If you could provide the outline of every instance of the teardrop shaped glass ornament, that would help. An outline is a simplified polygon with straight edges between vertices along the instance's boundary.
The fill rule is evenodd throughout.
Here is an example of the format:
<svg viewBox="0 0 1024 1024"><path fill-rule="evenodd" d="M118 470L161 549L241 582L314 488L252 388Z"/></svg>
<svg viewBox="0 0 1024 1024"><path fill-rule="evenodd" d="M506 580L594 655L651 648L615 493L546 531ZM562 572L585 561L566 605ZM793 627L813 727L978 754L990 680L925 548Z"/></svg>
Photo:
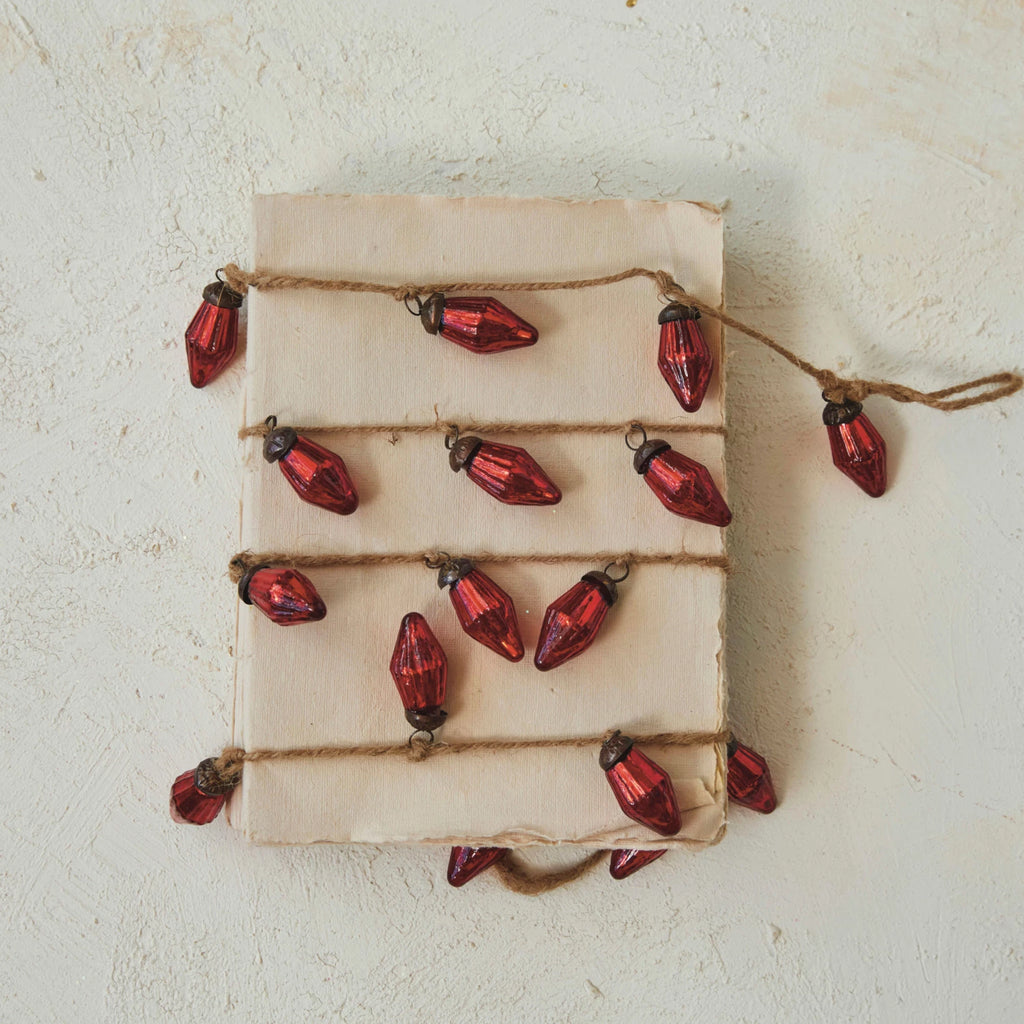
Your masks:
<svg viewBox="0 0 1024 1024"><path fill-rule="evenodd" d="M884 439L862 410L861 403L848 400L843 403L827 402L823 415L830 444L834 465L870 496L879 497L883 495L887 487L886 448Z"/></svg>
<svg viewBox="0 0 1024 1024"><path fill-rule="evenodd" d="M274 623L285 626L323 620L326 614L326 607L312 582L302 572L289 568L260 565L247 570L239 582L238 589L241 600L256 607Z"/></svg>
<svg viewBox="0 0 1024 1024"><path fill-rule="evenodd" d="M540 671L548 671L579 655L594 642L609 610L618 598L616 583L607 573L594 571L586 573L580 581L550 604L545 613L537 643L534 664Z"/></svg>
<svg viewBox="0 0 1024 1024"><path fill-rule="evenodd" d="M681 830L681 817L671 778L660 766L634 747L633 739L616 731L602 746L599 758L599 763L624 814L663 836L673 836Z"/></svg>
<svg viewBox="0 0 1024 1024"><path fill-rule="evenodd" d="M357 491L341 456L325 448L289 427L277 427L276 417L269 417L267 422L271 428L264 441L263 454L268 463L277 462L285 478L302 500L341 515L349 515L355 511L359 502Z"/></svg>
<svg viewBox="0 0 1024 1024"><path fill-rule="evenodd" d="M777 803L776 795L767 762L761 755L734 739L728 745L728 759L727 788L731 800L761 813L768 814L775 810Z"/></svg>
<svg viewBox="0 0 1024 1024"><path fill-rule="evenodd" d="M424 328L431 334L437 334L473 352L488 354L534 345L538 337L537 330L498 300L488 297L450 297L434 292L420 307L419 314Z"/></svg>
<svg viewBox="0 0 1024 1024"><path fill-rule="evenodd" d="M185 334L185 344L191 385L196 388L202 388L218 376L230 363L236 354L238 342L238 312L244 297L219 280L208 285L203 292L203 301L187 328Z"/></svg>
<svg viewBox="0 0 1024 1024"><path fill-rule="evenodd" d="M446 695L448 665L445 653L426 620L419 612L405 614L401 624L389 667L405 709L407 721L417 730L434 731L444 723L447 714L442 708Z"/></svg>
<svg viewBox="0 0 1024 1024"><path fill-rule="evenodd" d="M648 864L658 859L666 853L666 849L654 850L616 849L611 851L610 866L610 875L617 880L621 880L629 876Z"/></svg>
<svg viewBox="0 0 1024 1024"><path fill-rule="evenodd" d="M450 446L449 464L454 472L465 470L468 477L486 492L505 504L536 506L558 505L562 496L560 490L527 451L520 447L485 441L477 436L457 437Z"/></svg>
<svg viewBox="0 0 1024 1024"><path fill-rule="evenodd" d="M464 846L454 846L451 850L447 872L447 882L454 887L460 887L503 858L509 851L505 848L476 848Z"/></svg>
<svg viewBox="0 0 1024 1024"><path fill-rule="evenodd" d="M514 604L510 596L489 577L475 567L474 563L468 559L449 559L440 568L438 579L439 588L449 587L449 597L463 630L473 639L510 661L517 662L524 657L524 648Z"/></svg>
<svg viewBox="0 0 1024 1024"><path fill-rule="evenodd" d="M676 451L664 439L645 440L634 453L634 469L641 475L664 506L676 515L724 528L731 522L731 512L706 467L702 464Z"/></svg>
<svg viewBox="0 0 1024 1024"><path fill-rule="evenodd" d="M706 394L713 370L713 358L699 325L700 312L694 307L675 302L666 306L659 315L660 335L658 364L660 372L684 410L693 414L699 410Z"/></svg>
<svg viewBox="0 0 1024 1024"><path fill-rule="evenodd" d="M207 824L217 817L234 785L225 783L216 769L215 759L209 758L203 761L193 770L181 774L172 783L170 798L170 815L175 822L199 825Z"/></svg>

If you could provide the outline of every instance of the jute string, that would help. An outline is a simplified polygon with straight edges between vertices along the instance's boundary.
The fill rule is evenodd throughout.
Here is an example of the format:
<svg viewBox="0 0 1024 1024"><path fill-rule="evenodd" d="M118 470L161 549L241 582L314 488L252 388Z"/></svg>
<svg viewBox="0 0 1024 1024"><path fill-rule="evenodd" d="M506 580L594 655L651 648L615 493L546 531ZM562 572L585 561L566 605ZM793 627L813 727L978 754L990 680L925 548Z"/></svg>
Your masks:
<svg viewBox="0 0 1024 1024"><path fill-rule="evenodd" d="M432 551L402 553L305 555L273 551L260 552L244 551L235 555L229 563L229 578L237 584L248 570L257 565L279 566L298 569L360 566L365 565L385 566L389 565L438 563L446 560L444 553ZM643 564L686 565L729 572L730 564L727 557L714 555L700 556L683 552L664 554L604 551L585 554L498 554L485 552L466 556L476 563L503 564L526 562L551 565L590 562L600 565L610 563L637 565Z"/></svg>
<svg viewBox="0 0 1024 1024"><path fill-rule="evenodd" d="M232 262L223 267L224 279L231 288L241 293L250 288L267 291L291 289L307 289L382 294L401 302L435 292L525 292L573 290L605 286L636 278L650 279L664 298L683 303L764 345L816 381L825 399L832 402L861 401L871 395L880 395L902 403L915 403L945 411L954 411L998 400L1013 394L1024 386L1024 379L1018 373L1003 371L932 392L924 392L899 383L842 377L828 369L820 368L788 349L773 337L690 295L666 271L637 267L601 277L562 281L530 282L480 282L458 281L423 284L391 284L340 279L326 279L243 270ZM564 423L547 432L571 431L579 428Z"/></svg>
<svg viewBox="0 0 1024 1024"><path fill-rule="evenodd" d="M402 757L413 762L420 762L434 757L470 753L537 749L598 747L614 733L610 731L599 736L584 736L556 738L468 740L451 742L431 741L417 733L401 744L326 746L246 750L235 747L225 748L214 764L214 770L225 787L233 787L239 783L245 763L309 760L333 760L356 757ZM684 732L668 732L632 736L638 746L664 747L677 746L700 746L728 742L732 735L727 729L711 732L692 731Z"/></svg>
<svg viewBox="0 0 1024 1024"><path fill-rule="evenodd" d="M213 772L224 788L238 786L245 764L316 759L329 760L358 757L400 757L415 763L434 757L478 752L534 749L598 747L614 733L609 731L599 736L505 740L486 740L445 742L429 740L417 733L403 744L332 746L245 750L237 747L226 747L214 761ZM528 867L519 861L513 850L495 865L496 874L507 888L526 895L540 895L573 881L597 866L609 851L598 850L566 868L547 870ZM633 736L634 742L643 747L700 746L727 742L732 738L729 729L712 732L668 732Z"/></svg>
<svg viewBox="0 0 1024 1024"><path fill-rule="evenodd" d="M525 895L539 895L553 890L574 881L599 865L608 855L608 850L596 850L577 863L562 869L545 870L528 867L521 862L515 850L510 851L491 868L505 887L515 892Z"/></svg>
<svg viewBox="0 0 1024 1024"><path fill-rule="evenodd" d="M517 423L506 421L461 421L457 424L460 434L502 434L545 435L559 433L573 433L599 435L624 434L639 422L635 419L628 423L617 424L605 423L585 423L537 422ZM300 434L401 434L452 433L456 425L439 419L432 423L409 424L315 425L308 426L288 424ZM643 425L650 435L664 432L726 435L725 426L678 423L652 423L644 420ZM239 438L264 437L273 429L269 423L265 422L244 427L238 433Z"/></svg>

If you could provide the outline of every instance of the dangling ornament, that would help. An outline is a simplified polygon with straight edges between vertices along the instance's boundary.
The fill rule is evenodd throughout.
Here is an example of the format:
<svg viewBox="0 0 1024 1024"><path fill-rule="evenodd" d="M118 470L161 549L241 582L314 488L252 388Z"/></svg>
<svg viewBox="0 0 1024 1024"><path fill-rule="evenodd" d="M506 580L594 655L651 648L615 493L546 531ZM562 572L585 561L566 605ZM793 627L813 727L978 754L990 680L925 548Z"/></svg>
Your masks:
<svg viewBox="0 0 1024 1024"><path fill-rule="evenodd" d="M487 354L534 345L539 335L536 329L497 300L489 297L448 297L435 291L425 302L416 297L417 308L413 309L406 298L406 306L414 315L418 315L426 331L433 336L437 334L473 352Z"/></svg>
<svg viewBox="0 0 1024 1024"><path fill-rule="evenodd" d="M269 431L264 440L263 455L268 463L278 462L282 473L302 500L341 515L349 515L355 511L359 502L357 491L341 456L297 433L292 427L277 427L277 416L269 416L266 421Z"/></svg>
<svg viewBox="0 0 1024 1024"><path fill-rule="evenodd" d="M621 880L636 872L641 868L663 856L668 851L664 849L655 850L617 849L611 851L610 866L610 875L617 880Z"/></svg>
<svg viewBox="0 0 1024 1024"><path fill-rule="evenodd" d="M524 448L486 441L476 436L459 437L458 428L454 428L454 432L445 437L445 446L450 450L449 461L451 469L455 472L465 469L467 477L502 503L516 505L543 506L559 504L562 493Z"/></svg>
<svg viewBox="0 0 1024 1024"><path fill-rule="evenodd" d="M426 620L419 612L405 614L401 623L398 636L390 662L390 670L404 706L406 719L415 729L432 733L444 723L448 713L441 708L446 696L447 674L447 659L445 653Z"/></svg>
<svg viewBox="0 0 1024 1024"><path fill-rule="evenodd" d="M886 464L886 447L884 439L862 410L862 404L848 399L842 403L827 401L822 417L826 427L835 466L872 497L880 497L885 492L887 483Z"/></svg>
<svg viewBox="0 0 1024 1024"><path fill-rule="evenodd" d="M172 785L170 796L170 813L173 820L179 823L202 825L213 821L220 812L226 801L227 796L236 784L225 782L217 770L215 758L207 758L193 770L179 775Z"/></svg>
<svg viewBox="0 0 1024 1024"><path fill-rule="evenodd" d="M681 828L681 818L671 778L662 768L635 748L633 739L617 731L601 745L599 763L623 812L629 817L664 836L674 836Z"/></svg>
<svg viewBox="0 0 1024 1024"><path fill-rule="evenodd" d="M634 425L630 433L639 430L644 440L635 449L629 442L629 433L626 442L634 454L634 470L641 475L665 507L677 515L719 527L725 527L731 522L732 514L705 466L675 451L668 442L660 439L648 440L646 433L640 425Z"/></svg>
<svg viewBox="0 0 1024 1024"><path fill-rule="evenodd" d="M728 744L727 788L731 800L761 813L771 813L777 807L777 800L768 766L764 758L753 750L734 739Z"/></svg>
<svg viewBox="0 0 1024 1024"><path fill-rule="evenodd" d="M616 602L618 596L616 584L626 579L629 574L628 564L624 574L615 580L607 572L616 563L611 563L602 571L587 572L579 582L550 604L545 613L537 643L534 664L541 671L550 670L579 655L593 643L611 606Z"/></svg>
<svg viewBox="0 0 1024 1024"><path fill-rule="evenodd" d="M203 292L203 302L185 331L185 340L190 380L193 387L202 388L220 374L234 358L238 341L238 311L243 302L243 296L220 280L218 271L218 280L208 285Z"/></svg>
<svg viewBox="0 0 1024 1024"><path fill-rule="evenodd" d="M473 639L512 662L518 662L523 658L524 648L514 604L510 596L491 579L475 567L471 559L455 558L442 554L440 562L428 562L428 567L439 569L438 584L439 589L449 588L449 596L463 630Z"/></svg>
<svg viewBox="0 0 1024 1024"><path fill-rule="evenodd" d="M285 626L322 620L326 614L326 606L310 580L303 574L295 569L257 565L247 570L240 580L238 586L238 593L244 603L254 605L275 623Z"/></svg>
<svg viewBox="0 0 1024 1024"><path fill-rule="evenodd" d="M713 359L698 322L700 315L698 308L673 301L659 313L660 339L658 364L660 372L684 410L691 413L698 411L704 399L713 370Z"/></svg>
<svg viewBox="0 0 1024 1024"><path fill-rule="evenodd" d="M465 846L454 846L451 850L447 872L448 883L454 887L460 887L504 857L509 851L505 848L477 848Z"/></svg>

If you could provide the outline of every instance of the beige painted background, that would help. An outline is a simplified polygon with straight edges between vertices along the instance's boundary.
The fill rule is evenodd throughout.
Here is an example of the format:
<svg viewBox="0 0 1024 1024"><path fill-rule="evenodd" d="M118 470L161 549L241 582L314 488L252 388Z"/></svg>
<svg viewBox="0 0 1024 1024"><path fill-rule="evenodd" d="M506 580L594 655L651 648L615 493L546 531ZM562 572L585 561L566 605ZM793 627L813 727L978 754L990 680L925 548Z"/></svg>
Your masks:
<svg viewBox="0 0 1024 1024"><path fill-rule="evenodd" d="M1024 399L954 415L872 402L868 411L890 442L892 492L872 503L830 467L815 389L743 338L730 337L730 493L735 513L728 644L734 725L772 760L782 804L770 819L736 810L726 842L705 854L671 856L621 884L600 874L537 901L511 895L485 876L460 892L443 884L443 856L428 849L255 849L224 827L177 829L165 814L169 778L224 741L230 712L234 599L222 567L236 540L241 366L199 394L187 385L181 334L214 267L247 253L250 197L255 191L382 191L706 199L725 207L729 306L825 365L931 386L1022 362L1021 7L1006 2L662 2L291 3L109 2L93 5L24 1L0 5L0 92L6 137L0 156L3 588L0 612L2 747L0 1019L14 1021L746 1021L988 1021L1012 1018L1024 995L1020 914L1024 711L1021 683Z"/></svg>

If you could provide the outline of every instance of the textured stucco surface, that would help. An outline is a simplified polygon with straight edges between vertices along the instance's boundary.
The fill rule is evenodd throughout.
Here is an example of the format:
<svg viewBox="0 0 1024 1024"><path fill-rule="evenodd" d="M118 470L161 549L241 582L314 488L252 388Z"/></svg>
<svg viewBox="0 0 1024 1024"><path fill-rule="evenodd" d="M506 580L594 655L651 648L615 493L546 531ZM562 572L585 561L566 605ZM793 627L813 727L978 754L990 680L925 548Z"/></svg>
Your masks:
<svg viewBox="0 0 1024 1024"><path fill-rule="evenodd" d="M170 777L223 743L230 713L234 600L222 569L238 529L240 368L199 394L186 384L181 333L213 268L247 252L250 198L255 191L390 191L700 198L725 206L729 304L822 363L932 386L1022 362L1021 6L995 2L723 2L403 3L5 2L0 7L0 76L5 143L0 150L0 377L3 393L2 748L0 1019L7 1021L785 1021L1015 1020L1022 1000L1022 638L1024 399L953 415L873 401L868 411L890 442L892 493L872 503L829 466L814 387L738 336L731 337L730 484L735 514L728 646L734 726L771 759L783 803L767 820L738 810L725 842L700 856L673 855L621 885L601 873L537 901L511 895L485 876L461 892L444 886L438 850L254 849L225 827L175 828L165 812Z"/></svg>

